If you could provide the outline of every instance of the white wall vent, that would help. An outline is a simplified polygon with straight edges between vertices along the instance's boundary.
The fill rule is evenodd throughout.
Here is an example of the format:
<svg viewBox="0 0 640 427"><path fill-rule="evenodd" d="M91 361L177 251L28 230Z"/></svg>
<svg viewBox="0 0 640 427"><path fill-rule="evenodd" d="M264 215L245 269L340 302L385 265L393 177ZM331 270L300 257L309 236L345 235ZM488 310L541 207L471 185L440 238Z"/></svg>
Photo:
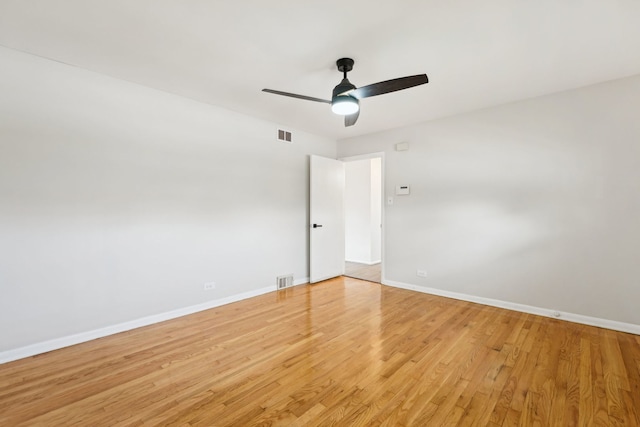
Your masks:
<svg viewBox="0 0 640 427"><path fill-rule="evenodd" d="M282 275L284 276L279 276L276 278L277 284L277 288L278 290L293 286L293 275Z"/></svg>
<svg viewBox="0 0 640 427"><path fill-rule="evenodd" d="M286 142L291 144L293 142L292 140L292 136L291 132L282 129L278 129L277 132L277 137L278 141Z"/></svg>

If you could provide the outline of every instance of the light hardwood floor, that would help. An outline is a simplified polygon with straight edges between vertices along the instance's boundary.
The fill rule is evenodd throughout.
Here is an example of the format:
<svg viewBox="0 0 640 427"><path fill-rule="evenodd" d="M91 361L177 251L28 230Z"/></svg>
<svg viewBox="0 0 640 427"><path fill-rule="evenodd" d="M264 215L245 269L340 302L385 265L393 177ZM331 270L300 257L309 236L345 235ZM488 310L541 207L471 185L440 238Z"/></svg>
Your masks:
<svg viewBox="0 0 640 427"><path fill-rule="evenodd" d="M77 426L201 425L206 426L328 425L351 426L538 425L547 426L640 425L640 337L632 335L398 289L346 278L340 278L314 285L300 286L0 366L0 425Z"/></svg>
<svg viewBox="0 0 640 427"><path fill-rule="evenodd" d="M379 263L371 265L347 261L345 261L345 276L369 281L377 283L381 283L381 264Z"/></svg>

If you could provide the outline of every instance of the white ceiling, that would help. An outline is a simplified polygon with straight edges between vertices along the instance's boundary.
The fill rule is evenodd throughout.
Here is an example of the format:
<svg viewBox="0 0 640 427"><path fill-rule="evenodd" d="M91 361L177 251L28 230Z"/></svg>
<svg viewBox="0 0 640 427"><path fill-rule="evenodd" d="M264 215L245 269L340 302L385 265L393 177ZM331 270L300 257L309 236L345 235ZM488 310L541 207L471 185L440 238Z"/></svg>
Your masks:
<svg viewBox="0 0 640 427"><path fill-rule="evenodd" d="M421 0L370 1L364 0L211 0L205 1L133 0L0 0L0 44L9 47L258 117L287 126L338 139L355 136L640 73L640 0L499 0L495 1ZM345 129L341 117L332 114L328 105L261 93L263 87L327 99L341 77L335 67L335 59L347 56L355 59L355 67L348 77L357 86L407 75L428 73L430 84L361 101L360 121L353 127Z"/></svg>

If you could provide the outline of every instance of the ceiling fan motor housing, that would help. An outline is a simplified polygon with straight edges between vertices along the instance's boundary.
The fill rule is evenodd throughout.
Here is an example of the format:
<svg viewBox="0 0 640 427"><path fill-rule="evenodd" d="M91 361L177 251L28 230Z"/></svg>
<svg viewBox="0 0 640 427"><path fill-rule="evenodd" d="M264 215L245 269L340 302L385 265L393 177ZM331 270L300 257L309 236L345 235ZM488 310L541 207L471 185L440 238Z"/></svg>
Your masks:
<svg viewBox="0 0 640 427"><path fill-rule="evenodd" d="M345 77L342 82L333 89L332 98L332 111L337 114L342 115L347 115L356 113L359 109L359 101L354 97L344 93L355 89L355 85L351 84Z"/></svg>
<svg viewBox="0 0 640 427"><path fill-rule="evenodd" d="M346 92L356 89L356 87L352 84L346 78L341 81L341 83L336 86L333 90L332 97L332 99L335 99L335 97L340 96Z"/></svg>

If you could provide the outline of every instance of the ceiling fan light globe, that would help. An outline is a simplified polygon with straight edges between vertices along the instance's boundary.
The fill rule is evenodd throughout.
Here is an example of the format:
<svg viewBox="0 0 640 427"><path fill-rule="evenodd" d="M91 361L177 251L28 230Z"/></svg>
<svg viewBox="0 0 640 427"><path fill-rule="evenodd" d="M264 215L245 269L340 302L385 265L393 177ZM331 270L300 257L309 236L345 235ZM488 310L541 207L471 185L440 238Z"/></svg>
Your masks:
<svg viewBox="0 0 640 427"><path fill-rule="evenodd" d="M359 111L359 104L358 100L350 96L337 96L333 99L331 108L333 113L340 115L348 115L353 114Z"/></svg>

